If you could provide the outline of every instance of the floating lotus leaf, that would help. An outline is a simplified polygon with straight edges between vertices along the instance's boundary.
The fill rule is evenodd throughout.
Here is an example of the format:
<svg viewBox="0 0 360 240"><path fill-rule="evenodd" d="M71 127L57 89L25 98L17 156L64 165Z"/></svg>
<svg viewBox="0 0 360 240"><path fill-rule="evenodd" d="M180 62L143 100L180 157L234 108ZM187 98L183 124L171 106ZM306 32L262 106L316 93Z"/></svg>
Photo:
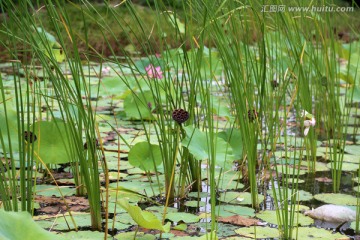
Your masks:
<svg viewBox="0 0 360 240"><path fill-rule="evenodd" d="M36 155L36 159L41 162L48 164L52 163L54 164L67 163L73 161L74 157L70 147L72 144L70 137L70 133L68 130L64 121L55 119L51 121L41 121L34 123L34 134L36 135L37 139L33 144L34 151Z"/></svg>
<svg viewBox="0 0 360 240"><path fill-rule="evenodd" d="M229 143L232 148L234 157L236 159L241 159L243 155L243 147L241 134L240 129L233 129L229 128L224 131L218 133L217 136L223 139L227 142Z"/></svg>
<svg viewBox="0 0 360 240"><path fill-rule="evenodd" d="M36 193L37 195L46 196L52 196L61 197L60 191L65 196L70 196L76 193L76 189L72 187L66 186L59 186L59 187L55 185L37 185L35 189L36 189Z"/></svg>
<svg viewBox="0 0 360 240"><path fill-rule="evenodd" d="M102 239L104 238L104 234L103 232L93 231L87 230L89 231L72 231L63 233L60 235L68 239L85 240L89 240Z"/></svg>
<svg viewBox="0 0 360 240"><path fill-rule="evenodd" d="M172 221L173 222L177 222L182 221L186 223L191 223L198 222L200 220L199 216L190 213L178 212L171 212L167 214L166 215L166 219L168 219Z"/></svg>
<svg viewBox="0 0 360 240"><path fill-rule="evenodd" d="M37 224L43 228L48 229L52 229L58 231L75 230L75 227L73 223L71 218L73 218L76 224L76 227L86 227L90 225L91 221L91 215L88 213L74 213L71 217L68 215L63 216L60 218L55 217L53 218L48 218L45 220L36 221Z"/></svg>
<svg viewBox="0 0 360 240"><path fill-rule="evenodd" d="M147 142L139 142L132 147L128 155L129 163L135 167L138 167L144 171L148 171L153 170L159 165L162 163L162 156L160 148L158 145L151 144Z"/></svg>
<svg viewBox="0 0 360 240"><path fill-rule="evenodd" d="M304 175L308 172L306 170L302 170L302 169L299 170L290 166L284 165L276 165L273 167L274 171L276 171L280 173L292 176L294 175L296 176L300 175Z"/></svg>
<svg viewBox="0 0 360 240"><path fill-rule="evenodd" d="M209 143L209 133L203 132L198 129L192 126L188 126L183 128L186 132L186 137L183 139L182 144L185 147L187 147L197 160L204 160L209 158L210 153L209 144L213 144L216 148L216 157L217 165L222 166L225 164L230 165L235 159L232 153L232 148L230 144L220 137L214 136L214 143Z"/></svg>
<svg viewBox="0 0 360 240"><path fill-rule="evenodd" d="M65 239L60 236L55 234L56 233L51 233L43 229L32 220L31 215L27 212L7 212L1 209L0 210L0 240L22 240L26 239L47 240L52 239L56 240Z"/></svg>
<svg viewBox="0 0 360 240"><path fill-rule="evenodd" d="M4 104L1 100L2 100L0 96L0 135L2 138L4 142L4 146L3 147L0 141L0 148L2 152L6 150L8 153L10 144L11 144L12 148L13 151L17 151L19 149L18 134L17 116L16 112L12 109L12 104L10 103L6 103L7 105L6 115L5 113Z"/></svg>
<svg viewBox="0 0 360 240"><path fill-rule="evenodd" d="M290 184L303 183L305 182L305 180L297 178L287 178L287 182Z"/></svg>
<svg viewBox="0 0 360 240"><path fill-rule="evenodd" d="M298 227L293 230L293 236L297 235L296 239L298 240L321 239L325 240L334 239L349 239L347 238L348 237L344 238L345 236L338 232L336 233L332 232L334 231L319 228L313 227Z"/></svg>
<svg viewBox="0 0 360 240"><path fill-rule="evenodd" d="M343 157L343 162L353 163L358 164L360 163L360 156L358 155L344 154Z"/></svg>
<svg viewBox="0 0 360 240"><path fill-rule="evenodd" d="M203 198L210 197L210 194L207 192L190 192L188 195L189 198Z"/></svg>
<svg viewBox="0 0 360 240"><path fill-rule="evenodd" d="M146 120L150 120L154 119L153 115L152 114L152 110L156 107L155 105L155 101L154 99L151 91L144 91L144 92L136 94L131 94L127 95L124 101L124 110L126 114L126 117L133 120L139 120L143 119Z"/></svg>
<svg viewBox="0 0 360 240"><path fill-rule="evenodd" d="M118 76L113 76L109 77L105 77L101 80L100 87L100 95L116 95L121 97L125 97L129 94L131 94L131 90L130 89L135 87L136 85L135 79L127 77L126 80L123 76L122 78Z"/></svg>
<svg viewBox="0 0 360 240"><path fill-rule="evenodd" d="M354 221L353 223L352 221L350 228L354 229L355 231L356 227L356 221Z"/></svg>
<svg viewBox="0 0 360 240"><path fill-rule="evenodd" d="M289 201L293 196L295 201L308 201L312 199L313 197L314 196L310 193L303 190L295 190L288 188L286 193L288 197ZM284 188L279 188L281 189L275 189L277 196L278 201L280 199L280 195L281 193L281 197L284 198L285 190ZM274 192L272 191L268 191L268 194L273 197L274 197Z"/></svg>
<svg viewBox="0 0 360 240"><path fill-rule="evenodd" d="M255 215L255 210L252 208L243 206L233 205L229 205L225 204L223 205L219 205L214 208L216 209L215 211L217 215L218 216L222 217L226 217L236 215L247 216L254 217Z"/></svg>
<svg viewBox="0 0 360 240"><path fill-rule="evenodd" d="M264 221L272 224L279 225L277 213L275 210L269 210L265 211L262 211L256 214L256 217L263 220ZM293 224L296 225L297 223L302 226L307 226L312 224L313 222L313 220L309 217L307 217L302 214L298 212L294 212L294 216L290 216L290 212L288 212L288 221L290 221L291 217L294 217L294 221Z"/></svg>
<svg viewBox="0 0 360 240"><path fill-rule="evenodd" d="M360 183L360 178L356 177L352 179L354 182Z"/></svg>
<svg viewBox="0 0 360 240"><path fill-rule="evenodd" d="M123 240L135 240L133 239L140 240L155 240L156 238L157 237L151 234L146 234L142 232L138 232L131 231L133 232L123 232L115 235L114 238L114 239Z"/></svg>
<svg viewBox="0 0 360 240"><path fill-rule="evenodd" d="M234 235L234 230L238 229L238 226L217 222L217 228L216 233L218 237L222 239L225 237ZM208 237L207 240L210 240L210 238L209 234L211 230L211 224L208 223L210 222L198 222L200 223L193 224L190 228L195 227L195 229L203 229L205 230L203 231L208 233ZM201 237L205 236L206 235L202 235ZM214 236L213 237L214 239Z"/></svg>
<svg viewBox="0 0 360 240"><path fill-rule="evenodd" d="M219 201L228 203L232 204L245 205L250 205L252 204L251 197L251 193L247 192L233 192L229 191L231 192L226 192L220 193ZM261 202L263 201L264 197L263 195L258 194L258 201Z"/></svg>
<svg viewBox="0 0 360 240"><path fill-rule="evenodd" d="M357 198L353 196L345 194L337 193L324 193L320 194L314 195L314 198L319 201L331 204L353 205L357 205Z"/></svg>
<svg viewBox="0 0 360 240"><path fill-rule="evenodd" d="M355 163L353 163L343 162L341 165L341 170L344 171L350 171L348 172L352 171L353 172L358 170L360 165ZM333 168L333 162L332 164L331 162L327 164L327 167L331 169Z"/></svg>
<svg viewBox="0 0 360 240"><path fill-rule="evenodd" d="M315 168L316 172L330 171L329 170L329 168L328 168L326 163L320 162L315 162ZM311 171L312 169L313 162L309 161L311 162L306 161L302 161L301 164L301 168L302 168L306 167L308 171Z"/></svg>
<svg viewBox="0 0 360 240"><path fill-rule="evenodd" d="M187 201L183 204L186 205L184 206L197 208L200 207L205 207L206 205L206 203L202 201Z"/></svg>
<svg viewBox="0 0 360 240"><path fill-rule="evenodd" d="M360 155L360 147L357 145L347 145L345 148L345 152L359 157Z"/></svg>
<svg viewBox="0 0 360 240"><path fill-rule="evenodd" d="M245 237L252 238L260 239L265 238L279 238L279 232L277 228L274 228L257 226L255 227L248 227L240 228L234 231L238 234Z"/></svg>

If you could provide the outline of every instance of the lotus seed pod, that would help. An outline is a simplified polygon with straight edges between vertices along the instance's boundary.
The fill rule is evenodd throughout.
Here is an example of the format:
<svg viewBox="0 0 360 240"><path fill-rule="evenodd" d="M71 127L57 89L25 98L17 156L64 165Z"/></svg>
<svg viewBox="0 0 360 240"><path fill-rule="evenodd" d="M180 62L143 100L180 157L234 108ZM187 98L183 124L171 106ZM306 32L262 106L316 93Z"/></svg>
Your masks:
<svg viewBox="0 0 360 240"><path fill-rule="evenodd" d="M29 131L24 131L24 138L26 142L31 143L35 142L37 139L37 137L33 132Z"/></svg>
<svg viewBox="0 0 360 240"><path fill-rule="evenodd" d="M254 108L253 110L249 110L248 113L248 118L250 122L252 122L257 119L258 115L258 114Z"/></svg>
<svg viewBox="0 0 360 240"><path fill-rule="evenodd" d="M182 109L175 109L172 114L172 116L173 120L180 124L181 124L187 120L189 119L189 114L186 110Z"/></svg>

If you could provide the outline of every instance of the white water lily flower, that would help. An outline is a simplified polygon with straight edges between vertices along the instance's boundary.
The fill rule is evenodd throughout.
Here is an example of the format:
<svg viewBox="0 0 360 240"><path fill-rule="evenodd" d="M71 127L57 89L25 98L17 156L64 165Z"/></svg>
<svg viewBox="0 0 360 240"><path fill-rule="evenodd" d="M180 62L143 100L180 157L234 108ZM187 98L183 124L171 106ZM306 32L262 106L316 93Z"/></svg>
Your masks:
<svg viewBox="0 0 360 240"><path fill-rule="evenodd" d="M305 118L304 119L304 128L305 126L304 132L304 136L308 136L307 135L311 126L315 126L316 122L316 121L313 115L309 113L305 110L303 110L301 114L301 117Z"/></svg>

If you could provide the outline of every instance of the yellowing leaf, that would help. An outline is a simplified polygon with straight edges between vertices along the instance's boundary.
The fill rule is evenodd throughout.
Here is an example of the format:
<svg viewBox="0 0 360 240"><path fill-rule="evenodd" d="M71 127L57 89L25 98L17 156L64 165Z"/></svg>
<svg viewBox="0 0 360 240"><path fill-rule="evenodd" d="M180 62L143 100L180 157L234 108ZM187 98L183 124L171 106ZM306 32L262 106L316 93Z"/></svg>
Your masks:
<svg viewBox="0 0 360 240"><path fill-rule="evenodd" d="M159 230L163 232L169 232L170 230L170 223L169 221L166 225L162 225L161 221L151 212L141 210L140 207L136 206L130 205L127 200L123 199L117 201L117 202L122 208L126 210L135 222L140 226L148 229L152 229Z"/></svg>

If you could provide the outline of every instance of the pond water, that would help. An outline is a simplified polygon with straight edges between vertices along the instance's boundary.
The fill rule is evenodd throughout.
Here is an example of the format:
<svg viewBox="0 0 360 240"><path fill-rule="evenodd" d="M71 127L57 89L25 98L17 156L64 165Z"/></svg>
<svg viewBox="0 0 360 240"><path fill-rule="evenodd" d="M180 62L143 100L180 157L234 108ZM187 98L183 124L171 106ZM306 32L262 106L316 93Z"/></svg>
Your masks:
<svg viewBox="0 0 360 240"><path fill-rule="evenodd" d="M302 148L293 146L302 146L304 141L294 113L286 119L288 127L278 141L276 151L270 161L272 167L271 173L264 171L262 164L257 171L259 178L259 196L260 208L256 210L251 208L251 202L248 183L242 176L241 170L238 165L220 175L220 168L216 169L219 173L217 177L218 183L217 199L218 205L218 216L224 218L219 222L218 236L229 239L240 239L254 236L255 228L258 235L257 239L272 239L279 236L271 231L277 230L278 221L275 209L283 204L282 200L275 203L273 189L297 187L299 191L285 190L281 192L296 195L295 202L299 203L299 209L304 210L321 206L328 203L340 205L346 205L355 210L358 203L357 198L359 190L359 180L356 175L359 170L360 154L360 146L356 144L359 137L357 133L358 121L357 107L349 107L351 113L347 130L349 141L345 147L339 193L333 193L331 166L326 139L320 136L317 146L316 172L311 172L311 164L302 154L298 155ZM91 99L96 106L100 134L104 148L104 152L110 174L111 187L120 186L145 195L152 200L144 199L125 193L120 197L126 197L139 204L142 208L153 212L160 218L165 198L160 198L154 172L150 176L151 182L144 171L129 164L127 154L130 149L125 143L117 138L118 133L132 145L147 139L142 122L127 119L124 115L124 99L118 96L124 91L124 85L112 83L120 80L116 76L115 72L118 67L110 63L111 69L100 85L96 72L101 70L95 62L90 68L84 68L89 74L89 85L95 88L99 86L99 96ZM181 233L174 230L170 233L162 235L163 238L172 238L184 236L196 236L206 232L209 227L209 213L211 209L207 176L207 164L202 167L203 173L202 192L198 193L191 192L186 198L181 199L169 208L171 212L169 219L177 226L185 222L186 230ZM60 201L59 194L52 182L44 181L44 169L39 168L37 180L37 198L35 212L39 214L37 221L39 225L45 228L63 232L72 231L74 227L69 226L65 222L55 220L66 208ZM54 176L62 189L62 193L69 197L71 204L71 210L77 213L85 213L88 208L85 198L70 198L75 194L74 181L69 166L65 165L52 166ZM111 200L109 205L110 217L110 232L114 239L126 239L130 232L136 231L136 224L122 208L116 206L115 195L111 193ZM313 220L298 213L294 219L298 222L296 230L301 234L305 232L317 232L324 235L318 238L326 239L342 234L354 237L354 222L341 229L336 229L337 235L328 230L314 228ZM14 76L20 76L19 80L24 88L27 83L21 72L14 72L11 63L0 64L2 80L8 96L14 95L13 82ZM259 223L257 227L243 227L233 224L224 223L226 218L234 215L242 216L246 219L257 218ZM90 214L75 215L80 230L88 230ZM55 101L50 110L47 106L43 106L44 116L50 113L57 117L61 116ZM152 143L157 141L155 133L150 121L144 124L151 129L149 138ZM289 147L291 157L285 157L284 133ZM142 236L159 233L140 229ZM299 176L292 180L293 170L296 165L299 169L295 171ZM45 78L44 87L48 87L51 93L51 83ZM221 119L219 126L226 126L226 119ZM259 157L265 153L259 144ZM119 144L122 151L118 160L118 150ZM37 76L42 77L41 67ZM117 133L110 125L117 126ZM218 92L218 97L227 92ZM321 223L314 226L320 226L328 228ZM164 176L160 173L160 183ZM103 173L100 180L104 183Z"/></svg>

